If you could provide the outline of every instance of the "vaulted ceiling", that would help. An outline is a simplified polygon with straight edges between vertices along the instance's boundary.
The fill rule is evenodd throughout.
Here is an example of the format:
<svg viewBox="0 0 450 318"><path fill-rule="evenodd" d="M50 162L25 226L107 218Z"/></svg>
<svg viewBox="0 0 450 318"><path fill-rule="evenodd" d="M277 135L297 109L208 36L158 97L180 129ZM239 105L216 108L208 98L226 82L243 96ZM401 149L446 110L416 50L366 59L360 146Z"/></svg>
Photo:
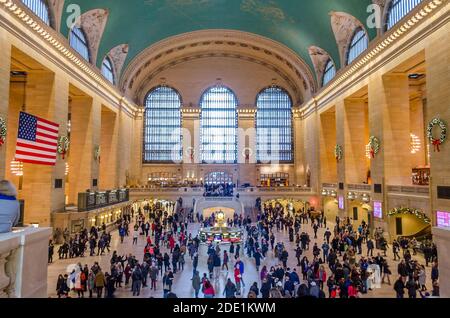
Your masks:
<svg viewBox="0 0 450 318"><path fill-rule="evenodd" d="M331 23L330 12L345 12L364 23L367 18L367 7L373 0L128 0L66 0L60 31L64 34L68 34L68 25L64 23L69 15L67 7L72 4L80 5L82 13L95 9L105 9L108 13L105 29L100 41L97 57L95 63L100 66L104 56L114 48L123 44L128 44L129 50L125 63L125 67L142 51L152 45L169 37L193 31L212 29L225 29L249 32L274 40L286 46L295 52L313 69L313 65L307 48L317 46L329 53L340 68L340 56L338 47ZM376 35L376 30L368 30L369 35L372 40Z"/></svg>

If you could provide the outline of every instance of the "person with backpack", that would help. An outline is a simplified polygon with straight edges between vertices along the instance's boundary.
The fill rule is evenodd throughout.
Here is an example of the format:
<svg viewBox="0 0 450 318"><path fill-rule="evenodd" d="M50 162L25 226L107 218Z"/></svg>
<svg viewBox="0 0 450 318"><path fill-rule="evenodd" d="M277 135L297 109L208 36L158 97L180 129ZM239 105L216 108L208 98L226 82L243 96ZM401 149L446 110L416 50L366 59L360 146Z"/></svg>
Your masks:
<svg viewBox="0 0 450 318"><path fill-rule="evenodd" d="M228 278L225 287L223 294L225 297L226 298L236 298L236 294L237 290L236 285L232 282L230 278Z"/></svg>
<svg viewBox="0 0 450 318"><path fill-rule="evenodd" d="M404 292L405 286L404 281L402 276L399 276L399 277L395 283L394 285L394 289L396 292L396 298L404 298Z"/></svg>
<svg viewBox="0 0 450 318"><path fill-rule="evenodd" d="M143 278L141 267L139 264L137 264L134 269L131 276L132 282L132 288L133 296L138 296L140 295L140 291Z"/></svg>

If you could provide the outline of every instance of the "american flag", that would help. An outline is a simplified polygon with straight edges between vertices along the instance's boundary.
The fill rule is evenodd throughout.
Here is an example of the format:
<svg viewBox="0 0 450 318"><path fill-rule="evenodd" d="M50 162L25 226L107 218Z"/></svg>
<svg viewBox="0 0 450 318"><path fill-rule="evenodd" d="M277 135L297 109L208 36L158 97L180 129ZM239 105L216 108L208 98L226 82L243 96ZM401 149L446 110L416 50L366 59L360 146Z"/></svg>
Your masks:
<svg viewBox="0 0 450 318"><path fill-rule="evenodd" d="M20 162L53 166L56 164L57 154L57 145L59 125L44 119L22 112L21 111L19 119L19 125L17 143L16 147L15 160Z"/></svg>

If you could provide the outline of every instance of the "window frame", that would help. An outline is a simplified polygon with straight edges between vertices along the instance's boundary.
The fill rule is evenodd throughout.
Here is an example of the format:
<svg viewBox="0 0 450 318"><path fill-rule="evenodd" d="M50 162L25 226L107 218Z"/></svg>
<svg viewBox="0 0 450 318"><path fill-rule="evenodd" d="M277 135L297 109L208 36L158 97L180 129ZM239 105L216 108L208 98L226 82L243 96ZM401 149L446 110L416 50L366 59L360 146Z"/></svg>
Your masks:
<svg viewBox="0 0 450 318"><path fill-rule="evenodd" d="M238 129L238 114L239 100L235 92L229 87L225 85L214 85L206 89L201 95L199 104L200 108L200 160L202 164L238 164L238 135L237 137ZM234 139L234 160L231 162L225 159L222 161L210 161L204 157L205 153L204 146L206 144L203 139L204 137L203 117L204 111L203 104L205 96L215 88L222 88L228 91L233 97L235 102L234 111L234 125L233 129L235 130ZM230 141L224 144L232 144Z"/></svg>
<svg viewBox="0 0 450 318"><path fill-rule="evenodd" d="M83 59L90 63L91 63L91 54L89 45L89 41L84 30L81 26L79 27L75 25L69 30L69 43L70 47L76 51ZM75 36L78 44L81 43L84 45L87 53L87 57L83 55L83 52L80 52L78 48L74 46L72 41L72 36ZM81 34L83 38L81 38L79 34L78 34L73 30L78 30Z"/></svg>
<svg viewBox="0 0 450 318"><path fill-rule="evenodd" d="M326 64L322 75L322 79L321 81L322 87L323 87L333 80L335 78L337 71L336 66L334 62L331 57L329 57ZM326 83L325 81L325 77L328 71L332 70L333 68L334 70L334 74ZM331 68L328 67L328 65L331 65Z"/></svg>
<svg viewBox="0 0 450 318"><path fill-rule="evenodd" d="M369 39L368 35L366 31L363 27L357 27L353 33L352 37L350 39L347 51L346 58L346 65L350 65L351 64L355 61L368 49L369 43ZM353 50L362 41L366 41L366 47L362 50L350 61L350 56L352 52L352 48ZM360 32L364 35L361 37L354 43L356 37Z"/></svg>
<svg viewBox="0 0 450 318"><path fill-rule="evenodd" d="M115 73L114 66L112 62L110 57L108 55L103 59L102 63L101 72L103 76L104 77L111 83L112 83L114 86L116 81L115 78ZM106 61L109 65L110 66L105 68L110 72L111 76L111 80L105 75L103 69L104 71L105 64Z"/></svg>
<svg viewBox="0 0 450 318"><path fill-rule="evenodd" d="M50 6L48 2L48 0L20 0L21 4L23 5L37 17L46 24L51 27L54 28L54 22L53 13ZM28 5L25 1L30 2L34 2L36 5L36 7L40 7L38 6L41 5L46 8L48 22L41 16L39 12L35 11L32 4ZM38 4L35 3L39 2L38 3Z"/></svg>
<svg viewBox="0 0 450 318"><path fill-rule="evenodd" d="M400 5L400 2L406 1L404 0L391 0L388 5L387 8L385 16L384 27L384 32L386 32L390 30L396 25L403 19L407 16L418 6L424 1L422 0L418 0L418 4L417 2L409 11L405 11L401 12L400 10L404 9L405 7L408 3L405 3L399 10L395 11L396 17L396 21L391 26L389 22L391 16L394 12L391 12L394 10L394 6ZM416 0L411 0L414 1Z"/></svg>
<svg viewBox="0 0 450 318"><path fill-rule="evenodd" d="M262 161L260 157L259 139L258 122L258 112L260 111L258 106L259 102L260 96L266 92L271 89L278 89L285 93L289 100L290 106L290 137L291 141L290 146L290 152L291 160L279 160L280 164L295 164L295 153L294 130L294 122L293 109L294 105L293 100L291 96L287 90L279 86L273 85L264 88L257 94L255 103L256 107L255 121L256 139L256 158L257 164L269 164ZM273 108L272 111L276 111ZM272 161L273 159L269 160Z"/></svg>
<svg viewBox="0 0 450 318"><path fill-rule="evenodd" d="M183 137L182 133L183 123L183 115L182 111L183 103L182 97L178 90L173 87L165 85L159 85L149 90L144 99L143 127L142 154L142 162L144 165L161 164L177 164L182 163L183 159ZM152 144L147 142L147 110L149 109L148 104L149 97L159 89L167 88L173 91L177 96L179 101L180 135L180 151L179 162L175 162L172 160L146 160L146 144ZM173 111L176 108L172 108Z"/></svg>

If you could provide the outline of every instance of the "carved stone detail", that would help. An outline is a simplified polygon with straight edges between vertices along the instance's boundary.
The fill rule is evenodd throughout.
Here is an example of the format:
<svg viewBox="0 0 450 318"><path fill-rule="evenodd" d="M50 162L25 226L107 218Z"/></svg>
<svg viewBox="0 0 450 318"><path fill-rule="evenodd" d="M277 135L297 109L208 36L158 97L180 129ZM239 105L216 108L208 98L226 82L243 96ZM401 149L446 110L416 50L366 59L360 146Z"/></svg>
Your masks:
<svg viewBox="0 0 450 318"><path fill-rule="evenodd" d="M16 249L12 251L11 251L10 255L6 258L6 262L5 271L6 275L9 277L10 281L9 287L6 288L6 292L9 298L16 298L15 293L16 292L15 288L16 282L17 266L17 262L16 260L18 256L19 250L20 249Z"/></svg>
<svg viewBox="0 0 450 318"><path fill-rule="evenodd" d="M54 27L56 30L60 30L61 24L62 14L65 0L49 0L48 2L51 12L52 20L53 18Z"/></svg>
<svg viewBox="0 0 450 318"><path fill-rule="evenodd" d="M121 74L124 63L128 54L129 48L128 44L122 44L113 48L108 54L108 55L110 59L113 64L115 79L115 83L118 83L120 78L120 74Z"/></svg>
<svg viewBox="0 0 450 318"><path fill-rule="evenodd" d="M318 83L320 87L321 85L324 71L327 63L329 59L331 59L330 55L323 49L319 47L315 46L310 46L308 50L315 69L316 74Z"/></svg>
<svg viewBox="0 0 450 318"><path fill-rule="evenodd" d="M9 298L8 291L8 289L11 283L11 278L7 275L6 270L7 259L10 255L11 253L9 250L8 252L1 254L0 255L0 298Z"/></svg>
<svg viewBox="0 0 450 318"><path fill-rule="evenodd" d="M335 12L330 12L332 29L334 33L339 50L341 62L341 66L345 66L347 52L351 39L356 29L360 27L365 30L364 26L358 19L347 13L343 12Z"/></svg>
<svg viewBox="0 0 450 318"><path fill-rule="evenodd" d="M299 101L309 99L317 88L316 80L310 67L293 51L281 44L272 40L246 32L227 30L205 30L196 31L172 37L159 42L142 51L128 66L121 77L120 86L125 95L135 100L142 86L142 82L148 78L149 74L162 71L167 65L180 63L180 59L188 59L194 56L204 55L208 53L220 54L238 58L242 57L266 65L274 66L294 83Z"/></svg>
<svg viewBox="0 0 450 318"><path fill-rule="evenodd" d="M106 25L108 16L109 14L107 10L103 9L95 9L87 12L81 15L80 22L82 28L87 38L88 42L91 59L91 63L96 64L99 45Z"/></svg>

